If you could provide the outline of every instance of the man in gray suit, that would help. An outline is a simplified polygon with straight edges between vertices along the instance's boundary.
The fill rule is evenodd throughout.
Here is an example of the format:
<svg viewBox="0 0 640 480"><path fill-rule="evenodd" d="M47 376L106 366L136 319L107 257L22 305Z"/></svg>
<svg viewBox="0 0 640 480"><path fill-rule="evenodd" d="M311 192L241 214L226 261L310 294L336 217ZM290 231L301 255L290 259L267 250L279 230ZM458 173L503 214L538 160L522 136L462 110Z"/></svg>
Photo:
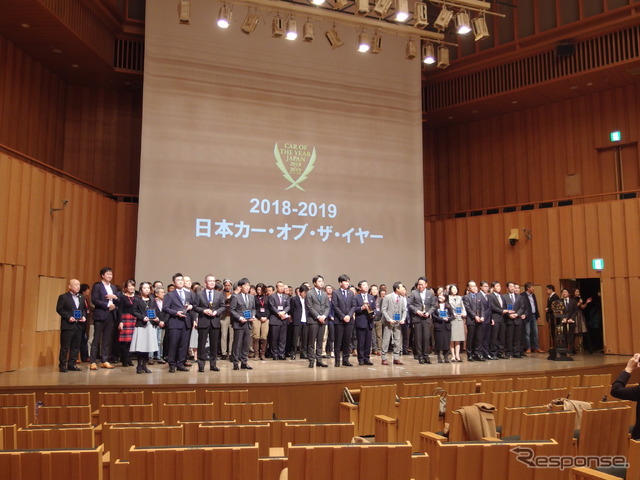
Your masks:
<svg viewBox="0 0 640 480"><path fill-rule="evenodd" d="M313 286L308 292L305 299L305 305L307 312L308 346L308 352L309 368L313 368L314 364L320 367L328 367L328 365L322 362L322 345L324 334L326 327L326 320L330 311L330 301L324 289L324 278L317 274L313 279Z"/></svg>
<svg viewBox="0 0 640 480"><path fill-rule="evenodd" d="M406 302L406 289L401 282L395 282L393 285L394 294L386 295L382 302L382 311L384 326L382 345L382 365L388 365L387 354L391 341L394 347L393 354L393 364L398 365L404 365L400 358L402 346L402 340L401 325L405 323L407 313Z"/></svg>
<svg viewBox="0 0 640 480"><path fill-rule="evenodd" d="M235 370L243 369L252 370L252 368L247 362L251 338L252 325L251 322L255 320L255 301L254 296L249 293L251 285L247 278L243 278L237 282L241 292L232 296L230 306L230 312L232 319L232 327L234 331L232 356L233 368Z"/></svg>
<svg viewBox="0 0 640 480"><path fill-rule="evenodd" d="M417 282L417 289L413 290L407 300L412 323L414 328L414 353L420 364L430 364L429 352L431 335L432 318L431 316L437 307L435 298L432 292L427 289L428 283L426 277L420 277Z"/></svg>

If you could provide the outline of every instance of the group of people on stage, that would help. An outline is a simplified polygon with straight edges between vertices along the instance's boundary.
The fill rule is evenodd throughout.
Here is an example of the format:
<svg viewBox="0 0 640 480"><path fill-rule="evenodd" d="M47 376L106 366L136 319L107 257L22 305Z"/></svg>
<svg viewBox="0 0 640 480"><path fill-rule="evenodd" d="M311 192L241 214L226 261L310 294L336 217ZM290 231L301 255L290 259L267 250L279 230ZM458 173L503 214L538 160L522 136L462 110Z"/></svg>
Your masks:
<svg viewBox="0 0 640 480"><path fill-rule="evenodd" d="M244 277L234 284L228 279L219 282L212 274L205 276L204 286L177 272L165 291L162 281L137 283L132 279L126 280L121 291L112 283L113 273L108 266L100 270L101 279L82 295L79 280L69 280L69 291L58 298L57 311L61 318L61 327L59 368L61 372L82 370L76 363L80 351L86 349L86 324L92 310L93 334L89 356L90 370L113 369L114 358L119 358L123 366L133 366L132 355L137 358L137 373L151 373L147 366L154 361L168 364L170 373L189 370L188 352L192 349L200 372L204 372L208 362L210 371L219 371L218 358L231 360L234 370L253 369L247 359L295 360L298 352L311 368L328 366L323 359L334 358L334 367L352 367L351 358L355 353L359 365L373 365L371 355L381 355L381 365L402 365L402 355L412 354L419 364L431 364L430 353L435 352L438 363L462 362L461 349L464 343L468 362L525 357L530 352L543 353L538 343L537 323L540 313L531 282L526 283L522 293L518 284L508 281L504 292L500 282L469 281L463 293L456 284L431 289L425 277L418 278L410 292L398 280L388 292L386 285L370 285L364 279L353 285L348 274L339 275L335 289L319 275L294 290L279 280L273 287L259 282L255 287ZM559 300L552 285L548 285L547 319L554 342L556 316L561 323L569 350L573 348L575 334L586 331L581 311L590 303L564 290ZM555 300L561 301L564 315L557 316L558 305Z"/></svg>

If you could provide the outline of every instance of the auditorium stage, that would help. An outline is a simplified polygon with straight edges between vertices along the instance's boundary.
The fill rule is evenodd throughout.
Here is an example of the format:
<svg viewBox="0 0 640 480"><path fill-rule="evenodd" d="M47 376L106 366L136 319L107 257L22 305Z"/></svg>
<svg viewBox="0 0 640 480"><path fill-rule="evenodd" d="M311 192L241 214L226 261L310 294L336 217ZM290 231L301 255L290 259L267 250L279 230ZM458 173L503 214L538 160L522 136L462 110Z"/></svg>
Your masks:
<svg viewBox="0 0 640 480"><path fill-rule="evenodd" d="M0 393L35 391L37 397L45 392L89 391L95 393L102 391L196 390L199 398L208 389L249 389L250 401L273 401L278 418L306 418L311 421L338 421L338 404L341 400L344 387L356 388L362 385L448 381L505 377L565 375L611 373L614 378L627 362L628 356L596 354L575 355L573 362L548 361L546 354L530 354L528 358L480 362L421 365L411 357L403 357L404 365L381 366L379 357L372 358L374 366L358 366L356 358L352 356L353 367L333 367L333 359L323 359L330 367L309 369L307 360L265 361L249 361L254 369L234 371L229 361L219 361L220 372L198 373L195 364L189 372L168 373L168 366L156 364L149 367L153 374L136 374L135 367L117 367L112 370L89 371L87 363L80 364L84 371L61 373L53 366L30 368L0 374Z"/></svg>

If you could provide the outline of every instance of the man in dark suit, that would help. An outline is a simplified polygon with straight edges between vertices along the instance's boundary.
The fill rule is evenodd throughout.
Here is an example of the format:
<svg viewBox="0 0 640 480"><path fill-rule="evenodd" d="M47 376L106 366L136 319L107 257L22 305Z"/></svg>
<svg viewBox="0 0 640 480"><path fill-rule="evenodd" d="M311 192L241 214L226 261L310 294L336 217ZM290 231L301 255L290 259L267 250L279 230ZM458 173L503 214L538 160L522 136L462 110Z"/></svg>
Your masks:
<svg viewBox="0 0 640 480"><path fill-rule="evenodd" d="M426 277L420 277L417 282L416 287L410 294L407 300L411 324L413 325L414 337L414 354L420 364L431 363L429 356L430 345L431 341L432 315L436 311L437 306L435 297L431 291L427 289L428 283Z"/></svg>
<svg viewBox="0 0 640 480"><path fill-rule="evenodd" d="M327 367L328 365L322 362L322 344L324 335L324 331L326 327L325 322L330 312L330 306L329 299L324 289L324 278L317 274L313 279L313 286L309 291L305 299L305 304L307 312L308 334L308 351L309 368L313 368L314 364L321 367ZM339 315L337 311L335 315Z"/></svg>
<svg viewBox="0 0 640 480"><path fill-rule="evenodd" d="M247 363L252 329L251 322L256 320L255 297L249 293L251 286L248 278L242 278L237 284L241 292L236 294L231 298L230 311L232 319L232 327L234 331L232 356L233 368L235 370L243 369L252 370L252 367Z"/></svg>
<svg viewBox="0 0 640 480"><path fill-rule="evenodd" d="M290 299L290 311L289 324L288 328L291 332L290 356L292 360L296 360L296 350L298 346L298 342L302 340L300 347L301 354L304 353L304 356L301 355L302 358L306 357L307 342L306 341L306 335L301 339L301 334L304 328L305 332L306 330L307 317L305 299L309 289L304 283L298 289L299 293Z"/></svg>
<svg viewBox="0 0 640 480"><path fill-rule="evenodd" d="M491 335L491 306L489 302L489 291L490 287L488 282L484 281L480 281L480 288L479 300L480 308L480 317L482 321L477 326L478 352L478 357L491 360L496 359L489 354Z"/></svg>
<svg viewBox="0 0 640 480"><path fill-rule="evenodd" d="M285 285L281 280L276 283L276 292L268 297L269 319L269 326L271 337L271 352L273 360L285 360L285 353L287 332L287 328L289 321L289 313L291 308L290 301L290 297L284 293Z"/></svg>
<svg viewBox="0 0 640 480"><path fill-rule="evenodd" d="M358 284L359 293L355 297L354 301L355 311L355 323L357 342L357 352L359 365L373 365L370 359L372 336L372 332L374 324L374 317L376 313L376 302L374 296L367 293L369 288L367 281L361 280Z"/></svg>
<svg viewBox="0 0 640 480"><path fill-rule="evenodd" d="M113 273L111 267L103 267L100 271L101 281L95 283L92 288L91 295L91 301L94 306L93 318L94 326L94 333L90 355L90 370L97 370L97 355L99 349L101 354L103 368L112 369L113 365L109 362L117 317L117 310L120 300L116 294L116 288L110 283L113 277Z"/></svg>
<svg viewBox="0 0 640 480"><path fill-rule="evenodd" d="M195 301L194 294L188 289L184 287L184 276L180 273L176 273L172 278L175 289L166 295L163 304L163 311L169 315L167 330L169 337L167 357L170 373L189 370L185 365L188 350L191 328L192 330L192 318L191 314Z"/></svg>
<svg viewBox="0 0 640 480"><path fill-rule="evenodd" d="M523 297L524 317L524 335L525 341L524 348L526 349L525 353L532 351L540 353L545 353L539 348L538 339L537 321L540 316L536 297L534 291L534 284L531 282L527 282L524 287L525 291L520 295Z"/></svg>
<svg viewBox="0 0 640 480"><path fill-rule="evenodd" d="M484 361L484 359L478 356L477 343L477 335L478 325L482 322L480 309L478 288L476 282L471 279L467 284L468 293L463 296L463 304L467 313L466 322L467 329L466 346L467 357L470 362L478 360L480 361Z"/></svg>
<svg viewBox="0 0 640 480"><path fill-rule="evenodd" d="M506 303L503 298L501 292L501 284L495 280L491 285L492 291L489 296L491 311L491 328L490 354L489 359L501 359L506 358L505 353L505 317L509 312Z"/></svg>
<svg viewBox="0 0 640 480"><path fill-rule="evenodd" d="M576 324L576 320L578 313L578 300L575 298L570 298L568 289L562 289L561 293L563 305L563 313L566 317L561 320L563 336L565 337L567 350L570 355L574 355L574 345Z"/></svg>
<svg viewBox="0 0 640 480"><path fill-rule="evenodd" d="M335 292L333 292L331 301L334 313L334 344L335 366L339 368L341 364L345 366L352 366L349 360L350 356L350 344L353 332L354 324L353 316L355 309L353 292L349 289L350 283L349 275L343 274L338 277L338 281L340 288Z"/></svg>
<svg viewBox="0 0 640 480"><path fill-rule="evenodd" d="M547 301L547 305L545 310L546 314L546 319L549 329L550 337L552 346L555 347L556 335L556 320L552 305L554 301L559 301L560 298L555 291L555 286L550 284L546 286Z"/></svg>
<svg viewBox="0 0 640 480"><path fill-rule="evenodd" d="M60 315L61 319L60 349L59 360L59 371L63 373L70 371L81 371L82 369L76 365L82 337L82 333L85 328L86 322L86 317L88 314L83 296L79 294L80 288L80 282L76 279L71 279L68 286L68 292L59 296L56 307L56 312Z"/></svg>
<svg viewBox="0 0 640 480"><path fill-rule="evenodd" d="M210 274L205 277L205 288L196 294L196 301L194 309L198 316L197 324L198 340L198 372L205 372L206 343L209 338L209 347L210 353L209 358L211 371L220 371L216 364L219 344L221 327L220 318L226 311L225 299L223 293L215 289L216 281L216 277Z"/></svg>
<svg viewBox="0 0 640 480"><path fill-rule="evenodd" d="M522 358L521 340L522 334L522 315L524 311L522 297L516 293L516 285L512 282L507 282L507 293L503 295L503 300L508 312L505 318L505 357Z"/></svg>

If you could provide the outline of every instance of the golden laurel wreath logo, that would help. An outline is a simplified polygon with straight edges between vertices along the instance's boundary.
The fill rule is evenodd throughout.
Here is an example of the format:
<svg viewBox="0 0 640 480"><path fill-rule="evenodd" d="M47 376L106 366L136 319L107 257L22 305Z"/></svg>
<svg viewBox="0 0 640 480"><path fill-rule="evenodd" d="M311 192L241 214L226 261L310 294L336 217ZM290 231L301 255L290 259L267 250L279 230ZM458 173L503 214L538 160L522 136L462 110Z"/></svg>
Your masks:
<svg viewBox="0 0 640 480"><path fill-rule="evenodd" d="M309 174L313 171L316 159L316 151L314 147L309 158L309 160L304 170L297 179L294 179L292 175L292 167L290 161L290 168L288 169L280 154L277 142L274 147L274 155L276 160L276 164L282 173L285 179L291 183L285 190L288 190L294 187L302 191L305 191L300 184L301 183L308 178Z"/></svg>

